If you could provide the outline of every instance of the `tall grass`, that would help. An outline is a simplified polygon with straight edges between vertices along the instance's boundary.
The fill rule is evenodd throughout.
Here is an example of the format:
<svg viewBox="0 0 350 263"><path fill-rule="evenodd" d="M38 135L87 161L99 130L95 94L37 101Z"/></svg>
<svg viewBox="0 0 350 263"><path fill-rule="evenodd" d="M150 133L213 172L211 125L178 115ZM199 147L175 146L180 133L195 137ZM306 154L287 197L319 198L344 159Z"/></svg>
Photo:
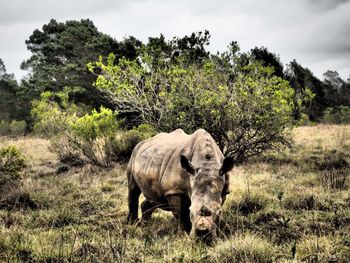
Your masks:
<svg viewBox="0 0 350 263"><path fill-rule="evenodd" d="M48 152L48 143L44 140L33 138L8 139L0 142L0 146L15 144L24 154L28 163L23 176L23 184L12 198L17 198L24 193L35 206L10 206L0 209L0 262L347 262L350 257L350 198L347 166L349 162L350 126L322 126L302 127L293 131L297 143L294 150L269 155L234 168L230 186L231 192L227 199L223 208L223 219L226 224L218 240L209 246L200 242L195 242L186 234L181 231L171 213L156 210L151 221L143 226L126 225L125 220L127 213L127 187L125 165L118 165L111 169L105 169L91 165L70 168L66 171L55 173L59 164L55 156Z"/></svg>

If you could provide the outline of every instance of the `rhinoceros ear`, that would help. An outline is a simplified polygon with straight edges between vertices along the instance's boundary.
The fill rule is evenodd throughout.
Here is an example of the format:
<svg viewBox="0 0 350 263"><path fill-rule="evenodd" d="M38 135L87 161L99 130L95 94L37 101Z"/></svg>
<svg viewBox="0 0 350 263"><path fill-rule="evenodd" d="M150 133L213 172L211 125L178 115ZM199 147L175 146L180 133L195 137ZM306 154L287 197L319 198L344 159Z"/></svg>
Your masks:
<svg viewBox="0 0 350 263"><path fill-rule="evenodd" d="M233 169L234 163L234 161L232 157L230 156L226 156L224 160L221 169L222 174L225 174Z"/></svg>
<svg viewBox="0 0 350 263"><path fill-rule="evenodd" d="M191 174L194 175L195 171L195 168L191 163L184 155L180 155L180 160L182 168L184 169Z"/></svg>

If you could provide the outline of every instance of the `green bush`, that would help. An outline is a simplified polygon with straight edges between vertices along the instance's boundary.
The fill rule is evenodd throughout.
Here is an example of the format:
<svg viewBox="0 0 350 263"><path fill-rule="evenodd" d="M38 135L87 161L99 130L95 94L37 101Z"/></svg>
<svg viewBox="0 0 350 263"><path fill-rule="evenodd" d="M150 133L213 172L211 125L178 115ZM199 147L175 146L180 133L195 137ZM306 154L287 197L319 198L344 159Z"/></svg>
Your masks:
<svg viewBox="0 0 350 263"><path fill-rule="evenodd" d="M5 136L11 134L11 131L9 122L4 121L0 121L0 134L1 136Z"/></svg>
<svg viewBox="0 0 350 263"><path fill-rule="evenodd" d="M107 91L113 94L113 101L118 106L118 111L126 115L132 113L135 117L134 122L141 121L152 125L159 131L169 132L181 127L185 132L191 133L200 128L205 128L214 138L224 153L232 156L238 161L242 161L250 157L258 155L267 150L279 148L290 144L287 128L293 125L292 113L296 105L293 100L294 92L287 81L275 76L273 68L265 67L258 63L253 63L246 66L234 78L213 60L209 60L202 64L188 65L179 58L175 63L166 63L166 67L160 66L153 67L145 62L144 66L138 62L121 59L115 64L116 57L111 53L106 64L101 58L98 62L87 65L91 71L98 69L98 77L95 84L101 91ZM302 104L302 98L295 103Z"/></svg>
<svg viewBox="0 0 350 263"><path fill-rule="evenodd" d="M18 135L23 135L25 132L26 126L26 122L24 121L20 121L12 120L12 122L4 121L0 121L0 136L4 136L13 135L11 136Z"/></svg>
<svg viewBox="0 0 350 263"><path fill-rule="evenodd" d="M350 107L346 106L341 106L333 108L330 107L325 110L324 113L322 121L323 123L334 124L349 124L350 122Z"/></svg>
<svg viewBox="0 0 350 263"><path fill-rule="evenodd" d="M57 154L61 162L71 164L81 164L86 161L91 162L96 165L105 167L109 167L112 165L113 157L113 149L112 145L115 139L115 135L119 129L119 122L117 121L116 114L110 110L103 107L101 107L99 111L93 110L90 114L86 114L79 118L77 118L73 121L68 118L65 130L59 133L55 136L51 136L51 150Z"/></svg>
<svg viewBox="0 0 350 263"><path fill-rule="evenodd" d="M25 162L24 158L20 152L16 147L12 146L8 146L8 147L0 149L0 174L3 176L9 176L12 180L16 180L20 177L19 176L20 171L24 168L25 164Z"/></svg>
<svg viewBox="0 0 350 263"><path fill-rule="evenodd" d="M73 103L69 103L69 95L70 89L66 88L63 91L55 93L50 91L42 93L39 100L34 100L32 103L32 107L31 114L34 121L34 132L38 133L42 135L50 137L55 136L60 133L66 132L69 128L69 123L75 121L79 116L80 111L78 107Z"/></svg>
<svg viewBox="0 0 350 263"><path fill-rule="evenodd" d="M11 188L19 186L20 182L20 173L25 166L25 160L19 150L13 146L8 147L0 149L0 199L6 195Z"/></svg>
<svg viewBox="0 0 350 263"><path fill-rule="evenodd" d="M69 88L67 88L62 92L55 93L49 92L42 93L40 100L34 101L33 106L32 114L35 120L34 130L49 137L51 142L50 150L56 153L61 163L71 166L75 166L90 162L96 165L104 167L111 167L112 163L116 161L124 161L128 159L137 143L154 134L154 130L150 125L142 124L132 130L124 131L120 129L121 122L118 118L118 114L109 109L102 107L98 110L93 110L89 113L83 114L83 110L68 101Z"/></svg>
<svg viewBox="0 0 350 263"><path fill-rule="evenodd" d="M140 126L131 130L123 132L121 132L117 139L113 141L113 151L114 157L116 161L127 161L130 157L132 153L133 150L138 143L152 136L156 133L153 127L149 125L145 124L141 124Z"/></svg>

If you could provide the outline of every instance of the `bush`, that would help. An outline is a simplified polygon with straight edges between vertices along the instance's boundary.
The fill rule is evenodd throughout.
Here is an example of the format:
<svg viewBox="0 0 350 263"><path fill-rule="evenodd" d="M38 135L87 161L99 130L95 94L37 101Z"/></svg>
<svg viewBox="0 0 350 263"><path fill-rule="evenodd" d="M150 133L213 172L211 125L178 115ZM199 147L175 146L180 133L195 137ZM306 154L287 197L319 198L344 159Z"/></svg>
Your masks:
<svg viewBox="0 0 350 263"><path fill-rule="evenodd" d="M70 89L66 88L63 91L55 93L53 92L46 92L42 93L39 100L34 100L32 103L32 107L31 114L34 121L34 132L38 133L45 136L52 137L69 130L69 123L75 121L80 115L79 108L74 104L69 102L69 95Z"/></svg>
<svg viewBox="0 0 350 263"><path fill-rule="evenodd" d="M10 147L2 148L0 150L0 186L6 184L6 182L12 181L16 181L20 179L20 174L21 170L25 167L25 162L24 158L20 152L17 148L13 146L8 146Z"/></svg>
<svg viewBox="0 0 350 263"><path fill-rule="evenodd" d="M99 111L93 110L90 114L86 114L80 118L76 118L75 121L67 121L65 131L59 133L55 136L51 136L51 145L50 149L57 154L60 161L67 164L74 165L80 165L86 162L91 162L96 165L105 167L109 167L112 165L113 157L113 147L112 147L116 134L119 129L119 123L116 119L116 114L110 110L103 107L101 107Z"/></svg>
<svg viewBox="0 0 350 263"><path fill-rule="evenodd" d="M75 150L79 152L91 162L97 165L105 167L110 167L113 160L113 150L112 145L119 127L120 122L117 121L117 116L111 110L101 107L99 111L93 110L90 114L86 114L82 117L77 119L74 123L69 123L71 131L69 135L69 143Z"/></svg>
<svg viewBox="0 0 350 263"><path fill-rule="evenodd" d="M128 131L122 132L121 133L118 139L113 141L113 151L114 157L116 161L127 161L130 157L132 153L133 150L138 143L152 136L156 133L153 127L149 125L143 124L142 124L136 128L133 129Z"/></svg>
<svg viewBox="0 0 350 263"><path fill-rule="evenodd" d="M324 113L323 117L322 122L330 124L350 124L350 107L346 106L340 106L338 107L332 108L330 107L325 110Z"/></svg>
<svg viewBox="0 0 350 263"><path fill-rule="evenodd" d="M9 122L4 121L0 121L0 135L3 136L10 135L11 133L10 125Z"/></svg>
<svg viewBox="0 0 350 263"><path fill-rule="evenodd" d="M20 151L13 146L10 146L5 148L0 149L0 207L2 206L11 207L18 203L16 198L11 198L19 191L15 191L20 187L21 183L21 179L20 174L22 170L25 166L25 160ZM22 200L20 197L20 201Z"/></svg>
<svg viewBox="0 0 350 263"><path fill-rule="evenodd" d="M159 131L169 132L181 127L185 132L191 133L200 128L205 128L214 138L223 152L232 156L238 161L242 161L252 156L258 155L267 150L278 148L290 144L287 130L293 123L292 113L295 106L293 101L294 91L285 80L274 75L272 68L264 67L258 63L253 63L246 66L237 73L233 81L232 75L228 73L213 60L209 60L202 64L188 65L179 58L176 63L164 63L167 65L153 68L149 65L123 59L114 64L115 56L111 54L106 65L102 60L88 66L92 72L98 68L99 75L95 84L97 88L111 93L120 113L130 116L135 116L135 119L153 126ZM301 104L302 100L298 100L297 102Z"/></svg>
<svg viewBox="0 0 350 263"><path fill-rule="evenodd" d="M21 135L25 134L26 127L26 123L27 122L23 121L12 120L12 122L2 121L0 121L0 135L3 136L11 135L13 136L17 135Z"/></svg>
<svg viewBox="0 0 350 263"><path fill-rule="evenodd" d="M35 120L35 131L48 136L51 142L50 150L56 153L61 163L71 166L80 166L87 162L104 167L110 167L114 161L123 161L127 160L136 144L155 133L153 128L149 125L143 124L129 131L121 131L120 126L121 122L118 118L118 114L109 109L102 107L98 110L93 110L89 113L83 114L76 105L69 102L68 99L69 89L66 89L62 92L55 93L49 92L42 93L40 100L34 101L33 106L32 114Z"/></svg>

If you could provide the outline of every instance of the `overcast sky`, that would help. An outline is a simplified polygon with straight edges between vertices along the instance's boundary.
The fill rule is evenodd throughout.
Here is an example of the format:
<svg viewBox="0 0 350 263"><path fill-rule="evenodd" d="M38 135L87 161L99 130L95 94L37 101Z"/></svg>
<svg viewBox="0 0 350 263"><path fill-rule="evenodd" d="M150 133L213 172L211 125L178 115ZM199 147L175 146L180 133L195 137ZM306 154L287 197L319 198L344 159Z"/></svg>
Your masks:
<svg viewBox="0 0 350 263"><path fill-rule="evenodd" d="M323 79L322 74L328 69L337 70L343 79L348 79L350 72L350 0L235 0L220 0L216 1L206 0L197 1L191 0L179 0L175 1L167 0L86 0L82 1L70 0L10 0L0 0L0 56L3 60L9 73L15 73L18 79L27 73L19 69L21 62L31 54L26 50L25 42L34 30L40 28L54 18L60 22L75 19L89 18L93 21L100 31L106 33L119 40L131 35L145 42L151 36L158 36L161 32L168 38L175 36L181 37L194 31L202 31L207 28L212 34L210 51L224 51L229 43L234 40L238 41L242 50L246 51L256 46L265 46L271 51L279 55L284 65L295 58L300 64L307 67L318 77Z"/></svg>

